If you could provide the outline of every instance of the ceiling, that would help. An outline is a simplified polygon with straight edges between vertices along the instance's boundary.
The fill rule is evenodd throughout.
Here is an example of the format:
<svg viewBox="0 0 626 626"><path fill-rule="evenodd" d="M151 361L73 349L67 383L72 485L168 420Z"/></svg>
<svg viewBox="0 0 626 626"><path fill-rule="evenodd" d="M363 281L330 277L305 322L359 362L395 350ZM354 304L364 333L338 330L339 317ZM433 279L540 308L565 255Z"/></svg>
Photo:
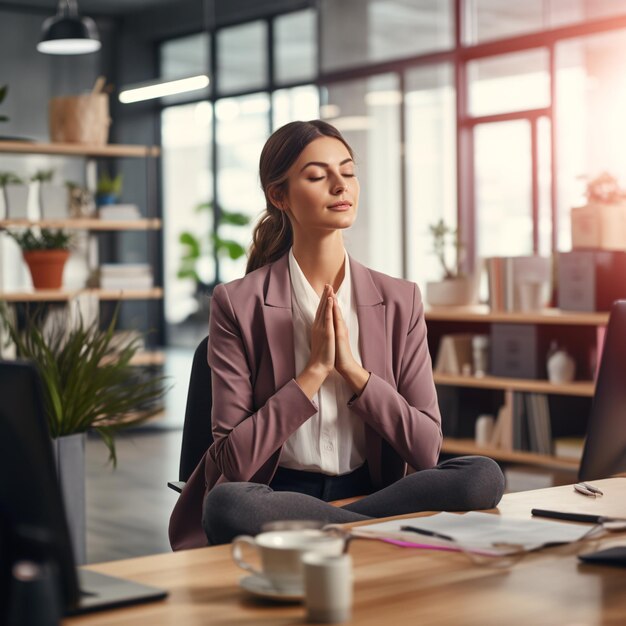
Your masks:
<svg viewBox="0 0 626 626"><path fill-rule="evenodd" d="M102 16L120 16L155 7L175 4L179 0L78 0L79 12L84 15L88 15L91 13ZM20 8L30 8L40 10L48 10L52 13L56 12L56 8L58 4L58 0L19 0L19 4ZM16 6L18 3L14 1L12 2L0 3L0 9L3 4ZM202 2L205 0L196 0Z"/></svg>

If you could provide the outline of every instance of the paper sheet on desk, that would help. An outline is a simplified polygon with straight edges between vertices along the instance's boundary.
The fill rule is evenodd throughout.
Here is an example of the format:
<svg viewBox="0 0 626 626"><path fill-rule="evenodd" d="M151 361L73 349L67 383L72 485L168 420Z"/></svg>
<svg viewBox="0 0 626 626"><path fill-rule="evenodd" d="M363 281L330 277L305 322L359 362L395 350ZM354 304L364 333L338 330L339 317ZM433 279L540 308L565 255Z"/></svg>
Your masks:
<svg viewBox="0 0 626 626"><path fill-rule="evenodd" d="M381 539L391 539L406 544L413 544L425 547L460 547L464 550L485 554L504 555L522 550L531 551L552 544L570 543L580 540L590 529L590 525L571 524L546 520L504 518L500 515L476 512L457 514L444 512L427 517L407 518L359 526L351 529L352 535ZM438 539L408 531L402 531L401 526L409 526L450 536L453 542Z"/></svg>

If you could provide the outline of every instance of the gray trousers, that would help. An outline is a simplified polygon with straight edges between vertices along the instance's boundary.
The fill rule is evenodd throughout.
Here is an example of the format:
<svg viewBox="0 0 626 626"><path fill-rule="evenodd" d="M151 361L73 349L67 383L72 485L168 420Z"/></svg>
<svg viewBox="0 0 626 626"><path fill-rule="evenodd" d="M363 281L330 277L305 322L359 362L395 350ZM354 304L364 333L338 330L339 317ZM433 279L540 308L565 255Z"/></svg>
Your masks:
<svg viewBox="0 0 626 626"><path fill-rule="evenodd" d="M265 523L280 520L313 520L328 523L345 523L424 511L462 511L493 508L499 503L504 490L504 477L498 465L490 458L478 456L456 457L431 468L413 473L380 490L342 507L337 507L318 498L293 491L274 491L268 485L246 482L223 483L214 487L205 498L202 523L210 545L229 543L236 536L242 534L256 535Z"/></svg>

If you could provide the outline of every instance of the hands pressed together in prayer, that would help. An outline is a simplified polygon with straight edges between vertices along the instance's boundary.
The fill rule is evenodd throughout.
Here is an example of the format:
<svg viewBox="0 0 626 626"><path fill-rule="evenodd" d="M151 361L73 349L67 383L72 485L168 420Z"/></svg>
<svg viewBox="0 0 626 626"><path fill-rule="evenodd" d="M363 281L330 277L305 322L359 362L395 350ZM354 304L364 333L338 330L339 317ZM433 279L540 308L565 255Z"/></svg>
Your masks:
<svg viewBox="0 0 626 626"><path fill-rule="evenodd" d="M355 360L350 347L348 330L337 302L337 298L331 285L327 284L322 294L311 329L311 354L307 366L298 380L305 392L311 390L307 382L319 383L313 393L317 391L328 375L335 369L346 381L356 394L360 394L369 379L369 373Z"/></svg>

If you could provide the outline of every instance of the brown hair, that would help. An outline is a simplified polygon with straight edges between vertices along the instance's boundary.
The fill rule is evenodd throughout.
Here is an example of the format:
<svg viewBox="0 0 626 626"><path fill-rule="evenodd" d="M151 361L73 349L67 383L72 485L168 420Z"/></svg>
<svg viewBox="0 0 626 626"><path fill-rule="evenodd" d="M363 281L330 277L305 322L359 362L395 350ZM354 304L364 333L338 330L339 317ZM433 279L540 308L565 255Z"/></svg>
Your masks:
<svg viewBox="0 0 626 626"><path fill-rule="evenodd" d="M343 143L353 158L353 151L337 129L332 125L320 120L312 120L307 122L299 121L289 123L276 130L268 139L261 153L259 166L260 180L266 201L266 209L255 226L246 269L246 274L274 261L286 253L292 244L293 236L291 224L285 213L274 205L270 197L270 190L273 189L281 194L285 192L287 187L287 172L307 145L317 138L325 136L337 139Z"/></svg>

